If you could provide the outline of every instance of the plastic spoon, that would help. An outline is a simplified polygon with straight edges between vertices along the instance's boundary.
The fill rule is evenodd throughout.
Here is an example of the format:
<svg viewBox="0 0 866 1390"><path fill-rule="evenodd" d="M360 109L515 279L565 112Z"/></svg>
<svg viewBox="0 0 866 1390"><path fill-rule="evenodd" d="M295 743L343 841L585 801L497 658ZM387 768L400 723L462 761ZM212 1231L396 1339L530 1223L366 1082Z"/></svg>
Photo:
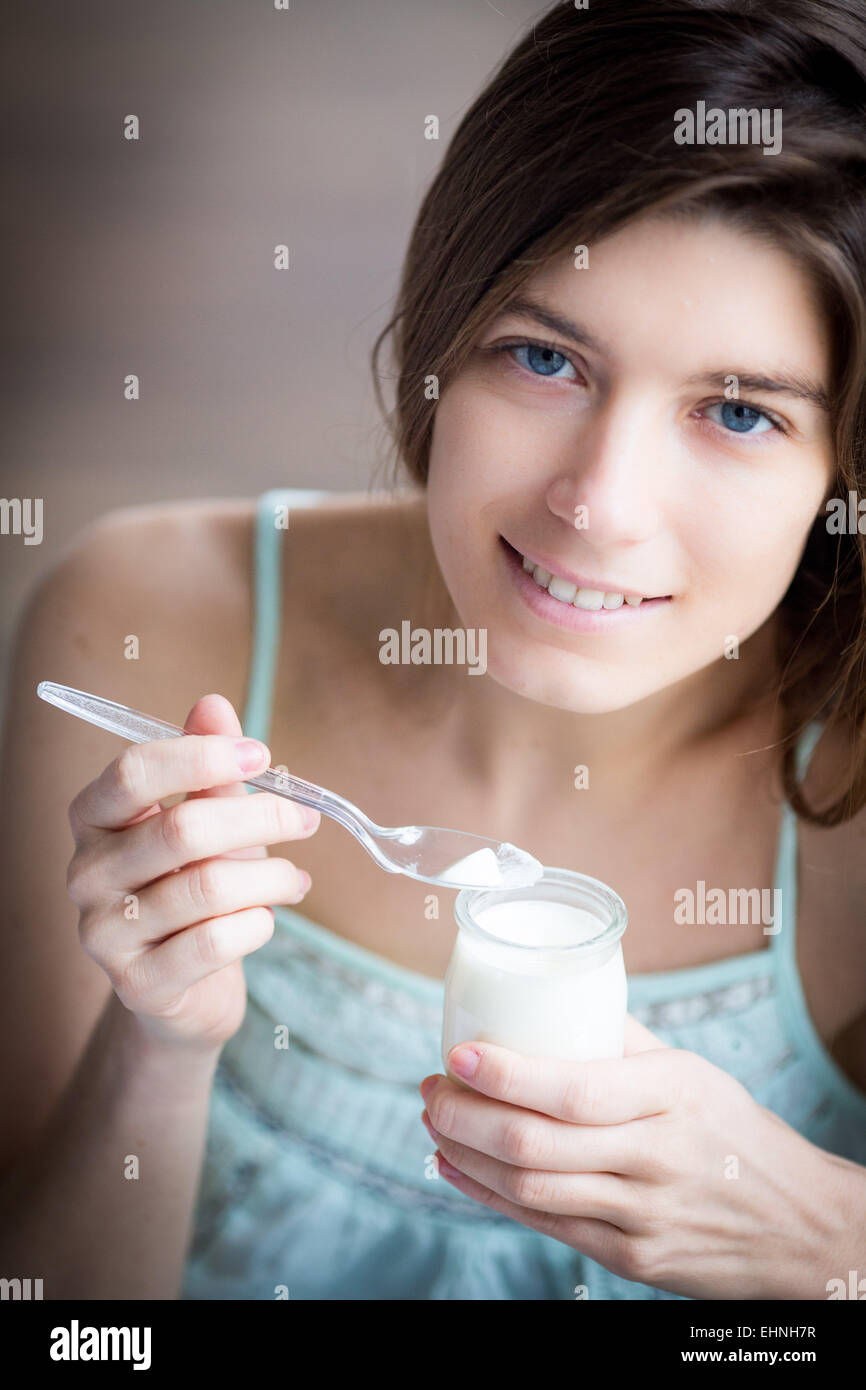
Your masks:
<svg viewBox="0 0 866 1390"><path fill-rule="evenodd" d="M454 830L425 826L384 827L370 820L360 809L336 793L271 768L252 778L240 778L245 784L286 797L326 814L350 831L382 869L442 887L508 889L533 886L543 875L543 866L534 857L511 844ZM36 692L42 699L79 718L138 743L185 735L182 728L93 694L48 681L40 681Z"/></svg>

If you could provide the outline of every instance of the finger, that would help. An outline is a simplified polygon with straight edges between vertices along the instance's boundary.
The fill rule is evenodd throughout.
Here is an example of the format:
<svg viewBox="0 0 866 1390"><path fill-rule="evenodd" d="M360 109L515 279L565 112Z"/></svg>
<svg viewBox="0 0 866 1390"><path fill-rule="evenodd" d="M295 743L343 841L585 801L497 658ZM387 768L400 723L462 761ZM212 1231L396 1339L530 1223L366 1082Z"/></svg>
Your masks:
<svg viewBox="0 0 866 1390"><path fill-rule="evenodd" d="M611 1223L599 1219L563 1217L553 1213L532 1210L510 1200L462 1173L453 1174L446 1169L437 1150L436 1157L440 1175L469 1197L487 1207L529 1228L554 1238L568 1245L607 1268L612 1268L622 1255L627 1237L624 1232Z"/></svg>
<svg viewBox="0 0 866 1390"><path fill-rule="evenodd" d="M627 1057L576 1062L544 1057L526 1057L494 1044L474 1041L455 1045L448 1054L448 1069L469 1087L488 1096L576 1124L617 1124L669 1110L680 1089L680 1075L672 1058L688 1055L669 1048L639 1052ZM471 1076L460 1066L460 1056L478 1058Z"/></svg>
<svg viewBox="0 0 866 1390"><path fill-rule="evenodd" d="M188 735L158 740L141 745L131 744L74 798L70 806L70 818L85 829L120 829L164 799L178 794L222 785L266 769L270 754L265 745L252 741L260 750L260 765L245 771L239 760L238 741L235 737L215 735Z"/></svg>
<svg viewBox="0 0 866 1390"><path fill-rule="evenodd" d="M219 734L243 738L243 729L236 710L229 700L216 692L200 698L191 709L183 726L187 734ZM250 795L250 789L239 780L228 784L192 791L187 794L187 799L195 798ZM226 858L246 859L267 857L267 851L263 844L226 851Z"/></svg>
<svg viewBox="0 0 866 1390"><path fill-rule="evenodd" d="M108 958L118 949L118 930L122 929L124 950L134 951L162 941L175 932L215 916L229 915L253 906L279 903L292 904L299 903L309 889L309 876L284 857L265 855L263 860L241 861L228 855L199 861L150 884L139 893L133 936L125 916L128 893L119 898L117 904L90 916L87 929L87 950L95 959Z"/></svg>
<svg viewBox="0 0 866 1390"><path fill-rule="evenodd" d="M233 704L219 693L210 693L198 699L190 709L184 724L184 732L190 734L203 734L216 733L240 737L244 737L241 722Z"/></svg>
<svg viewBox="0 0 866 1390"><path fill-rule="evenodd" d="M218 694L210 694L197 701L188 715L185 728L188 733L217 733L243 737L243 729L234 707L229 700ZM250 795L252 790L241 780L228 785L208 788L188 793L188 797L243 796ZM264 846L254 846L228 851L225 857L250 858L266 856L267 852ZM321 822L321 813L307 806L304 813L308 824L312 818L311 834ZM272 795L262 791L259 795Z"/></svg>
<svg viewBox="0 0 866 1390"><path fill-rule="evenodd" d="M187 867L198 861L227 855L230 850L251 846L274 844L308 837L315 829L304 824L305 809L296 803L265 793L254 793L240 802L234 798L188 799L125 830L123 835L84 851L78 871L86 902L89 883L98 866L98 883L91 885L99 891L136 892L175 869Z"/></svg>
<svg viewBox="0 0 866 1390"><path fill-rule="evenodd" d="M620 1226L624 1219L624 1209L631 1201L632 1184L626 1179L607 1173L566 1174L511 1165L437 1135L434 1130L431 1135L448 1162L475 1182L521 1207L562 1216L581 1217L606 1221Z"/></svg>
<svg viewBox="0 0 866 1390"><path fill-rule="evenodd" d="M425 1091L426 1113L438 1136L490 1156L496 1160L519 1167L562 1173L600 1172L634 1174L642 1170L642 1155L638 1148L635 1125L577 1125L459 1088L445 1078L439 1078L433 1088Z"/></svg>
<svg viewBox="0 0 866 1390"><path fill-rule="evenodd" d="M175 1010L181 1006L185 993L196 983L258 949L272 938L275 919L267 907L254 907L198 923L169 937L165 942L137 954L126 963L122 985L116 989L120 997L133 999L135 1012L151 1013Z"/></svg>

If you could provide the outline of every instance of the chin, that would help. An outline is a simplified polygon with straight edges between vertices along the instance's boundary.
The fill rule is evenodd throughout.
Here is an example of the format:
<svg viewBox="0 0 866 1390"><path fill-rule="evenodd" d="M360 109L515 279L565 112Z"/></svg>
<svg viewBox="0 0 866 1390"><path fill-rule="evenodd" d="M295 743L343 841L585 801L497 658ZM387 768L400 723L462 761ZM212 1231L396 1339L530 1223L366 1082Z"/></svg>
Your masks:
<svg viewBox="0 0 866 1390"><path fill-rule="evenodd" d="M656 682L645 686L633 685L623 679L621 673L608 673L580 669L583 663L571 659L572 671L566 671L558 661L555 669L545 671L537 660L528 659L526 649L509 653L496 651L488 647L486 674L502 687L533 702L577 714L605 714L624 709L655 693L665 684Z"/></svg>

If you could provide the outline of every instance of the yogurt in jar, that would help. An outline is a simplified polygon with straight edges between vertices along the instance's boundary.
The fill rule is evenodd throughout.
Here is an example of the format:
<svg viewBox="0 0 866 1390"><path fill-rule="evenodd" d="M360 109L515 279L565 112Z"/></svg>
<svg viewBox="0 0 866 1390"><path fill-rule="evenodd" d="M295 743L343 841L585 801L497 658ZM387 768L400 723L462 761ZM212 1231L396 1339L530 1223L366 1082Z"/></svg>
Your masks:
<svg viewBox="0 0 866 1390"><path fill-rule="evenodd" d="M443 1064L454 1043L476 1039L495 1043L525 1055L581 1060L623 1055L627 984L620 939L628 921L623 901L604 883L570 871L547 869L537 888L507 893L464 889L454 907L459 929L446 974L442 1045Z"/></svg>

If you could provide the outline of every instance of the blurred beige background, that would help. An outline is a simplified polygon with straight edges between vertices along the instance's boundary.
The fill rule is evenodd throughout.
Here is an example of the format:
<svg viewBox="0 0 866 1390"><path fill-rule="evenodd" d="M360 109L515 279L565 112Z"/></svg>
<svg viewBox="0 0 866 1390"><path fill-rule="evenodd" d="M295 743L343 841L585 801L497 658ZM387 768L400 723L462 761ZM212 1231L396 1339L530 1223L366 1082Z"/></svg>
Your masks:
<svg viewBox="0 0 866 1390"><path fill-rule="evenodd" d="M196 496L251 496L272 485L312 486L343 490L383 484L385 436L376 411L368 362L373 340L388 318L412 221L458 121L494 67L546 4L493 0L292 0L288 11L275 11L272 0L75 0L16 0L3 21L6 182L3 498L43 498L43 541L27 546L22 535L0 534L0 677L4 704L12 628L23 597L89 521L117 507ZM139 375L141 399L124 400L124 377ZM274 246L290 246L290 270L274 269ZM440 140L424 139L424 117L439 116ZM140 118L140 140L124 139L124 117Z"/></svg>

